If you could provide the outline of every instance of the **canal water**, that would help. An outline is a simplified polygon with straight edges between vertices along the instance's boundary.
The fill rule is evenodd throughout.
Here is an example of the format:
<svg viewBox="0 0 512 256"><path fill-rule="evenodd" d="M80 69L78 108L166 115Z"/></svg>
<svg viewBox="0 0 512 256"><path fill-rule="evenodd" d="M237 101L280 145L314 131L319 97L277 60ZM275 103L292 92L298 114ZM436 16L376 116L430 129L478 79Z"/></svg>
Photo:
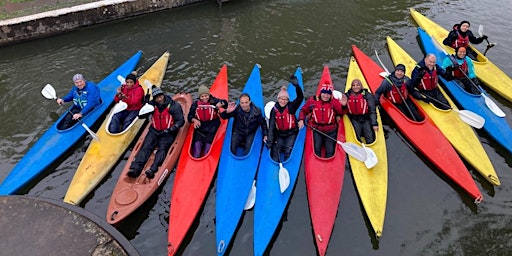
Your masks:
<svg viewBox="0 0 512 256"><path fill-rule="evenodd" d="M65 94L72 85L71 79L74 73L82 73L90 80L99 81L139 49L145 52L137 69L141 75L164 51L169 51L171 56L162 87L164 91L172 93L180 91L196 92L199 85L210 85L223 64L228 64L230 101L237 98L254 64L260 63L265 101L275 100L278 91L298 66L302 67L307 97L314 93L324 65L329 65L336 89L344 89L352 44L369 54L377 49L386 65L391 68L391 62L386 50L385 37L390 36L418 60L423 56L416 40L416 28L408 14L411 6L446 28L463 20L470 20L474 32L481 23L490 41L499 43L486 55L510 76L512 72L512 37L503 31L509 31L512 6L504 1L401 1L277 0L233 0L220 7L212 1L95 26L53 37L12 46L0 48L0 121L0 182L30 147L53 122L51 112L63 113L65 109L42 97L39 92L46 83L53 84L59 96ZM460 189L438 171L408 143L388 117L383 115L389 164L389 180L386 216L382 239L376 240L357 195L349 166L345 170L345 179L336 222L327 255L508 255L512 248L512 157L484 132L478 131L479 137L501 180L501 187L493 187L468 164L468 168L484 196L484 201L477 205ZM166 255L167 235L170 198L174 177L172 173L164 185L149 201L118 227L142 255ZM269 247L267 255L316 255L316 250L310 220L303 170L302 170L283 221ZM33 196L62 200L91 139L87 137L35 181L22 192ZM206 201L182 248L181 255L212 255L216 254L215 235L215 181ZM81 205L101 218L105 216L111 193L130 153L129 150L112 171ZM230 255L252 255L253 211L245 213L230 249ZM495 94L491 94L506 114L508 123L512 123L512 104ZM476 47L484 51L485 44Z"/></svg>

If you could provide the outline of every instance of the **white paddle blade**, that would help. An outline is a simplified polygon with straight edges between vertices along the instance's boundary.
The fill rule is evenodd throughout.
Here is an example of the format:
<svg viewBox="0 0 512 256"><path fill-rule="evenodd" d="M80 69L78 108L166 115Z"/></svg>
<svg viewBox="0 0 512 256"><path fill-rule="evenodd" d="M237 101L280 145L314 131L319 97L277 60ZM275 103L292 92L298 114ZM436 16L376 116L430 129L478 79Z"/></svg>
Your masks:
<svg viewBox="0 0 512 256"><path fill-rule="evenodd" d="M386 78L391 74L386 73L388 72L382 71L384 72L380 72L379 75L380 76L384 78Z"/></svg>
<svg viewBox="0 0 512 256"><path fill-rule="evenodd" d="M50 99L57 99L56 94L56 92L54 88L51 84L46 84L43 88L41 92L41 93L45 98Z"/></svg>
<svg viewBox="0 0 512 256"><path fill-rule="evenodd" d="M457 110L461 119L463 121L471 126L475 127L475 128L479 129L483 127L485 123L485 119L479 115L476 114L476 113L466 110Z"/></svg>
<svg viewBox="0 0 512 256"><path fill-rule="evenodd" d="M334 99L340 100L342 97L342 93L340 91L336 90L335 91L334 89L333 94Z"/></svg>
<svg viewBox="0 0 512 256"><path fill-rule="evenodd" d="M116 104L113 109L113 114L119 113L120 112L126 109L127 109L128 106L126 102L123 102L122 100L117 103Z"/></svg>
<svg viewBox="0 0 512 256"><path fill-rule="evenodd" d="M288 170L281 164L283 163L279 163L279 178L280 192L283 193L284 193L289 186L290 184L290 178Z"/></svg>
<svg viewBox="0 0 512 256"><path fill-rule="evenodd" d="M247 199L244 208L244 210L248 210L252 208L254 208L253 207L255 203L256 191L256 187L255 185L256 181L254 180L251 188Z"/></svg>
<svg viewBox="0 0 512 256"><path fill-rule="evenodd" d="M144 79L144 84L145 84L147 88L152 88L152 86L151 82L150 82L146 79Z"/></svg>
<svg viewBox="0 0 512 256"><path fill-rule="evenodd" d="M375 153L372 149L367 147L363 144L362 144L367 156L366 161L365 159L364 163L368 170L369 169L373 168L378 163L378 159Z"/></svg>
<svg viewBox="0 0 512 256"><path fill-rule="evenodd" d="M497 104L484 93L482 93L482 95L484 98L485 103L486 105L496 116L501 117L505 117L506 115L501 108L498 107Z"/></svg>
<svg viewBox="0 0 512 256"><path fill-rule="evenodd" d="M363 162L367 159L367 154L365 150L361 147L353 143L349 142L344 143L340 141L337 141L337 142L349 156L351 156L357 160Z"/></svg>
<svg viewBox="0 0 512 256"><path fill-rule="evenodd" d="M91 135L94 140L99 141L100 141L100 140L99 136L95 133L84 123L81 124L84 129Z"/></svg>
<svg viewBox="0 0 512 256"><path fill-rule="evenodd" d="M125 84L125 78L123 76L119 75L118 74L117 79L120 83L121 85Z"/></svg>
<svg viewBox="0 0 512 256"><path fill-rule="evenodd" d="M483 25L479 25L478 29L478 33L481 38L483 35Z"/></svg>
<svg viewBox="0 0 512 256"><path fill-rule="evenodd" d="M139 114L140 115L144 115L150 113L154 111L154 106L151 105L147 103L140 109Z"/></svg>
<svg viewBox="0 0 512 256"><path fill-rule="evenodd" d="M270 115L273 107L274 107L276 103L273 101L269 101L265 106L264 108L265 116L268 119L270 119Z"/></svg>

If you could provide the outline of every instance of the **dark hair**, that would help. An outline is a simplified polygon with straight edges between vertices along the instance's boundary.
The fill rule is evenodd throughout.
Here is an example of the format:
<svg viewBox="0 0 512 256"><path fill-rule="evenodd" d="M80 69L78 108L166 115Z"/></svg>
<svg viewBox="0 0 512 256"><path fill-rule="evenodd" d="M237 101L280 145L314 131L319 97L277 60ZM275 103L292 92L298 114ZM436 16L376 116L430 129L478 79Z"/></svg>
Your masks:
<svg viewBox="0 0 512 256"><path fill-rule="evenodd" d="M240 98L246 96L244 97L248 97L249 100L251 100L250 95L247 93L243 93L238 97Z"/></svg>

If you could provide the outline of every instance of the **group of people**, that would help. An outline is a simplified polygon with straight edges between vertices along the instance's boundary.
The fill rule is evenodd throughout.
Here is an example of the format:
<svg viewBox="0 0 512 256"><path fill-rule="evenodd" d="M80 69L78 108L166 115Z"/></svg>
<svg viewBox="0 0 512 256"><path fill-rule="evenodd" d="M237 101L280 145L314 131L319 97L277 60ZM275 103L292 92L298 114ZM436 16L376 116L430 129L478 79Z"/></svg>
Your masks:
<svg viewBox="0 0 512 256"><path fill-rule="evenodd" d="M244 154L248 154L252 144L256 130L261 127L265 145L270 149L273 160L281 162L289 157L299 130L305 127L304 119L309 118L309 126L313 129L314 149L316 155L327 158L334 156L337 137L338 119L344 114L348 115L355 130L358 140L370 144L374 142L378 131L376 108L382 96L388 99L409 118L415 121L423 120L416 107L410 100L409 95L416 99L429 103L440 109L449 109L450 105L438 88L439 76L449 80L454 80L469 93L480 94L473 64L474 52L468 47L470 42L479 45L487 36L476 38L469 29L470 24L467 20L455 25L443 43L454 48L456 52L444 60L442 66L436 65L436 55L428 54L416 64L410 78L405 75L406 69L403 64L396 65L393 73L384 79L374 95L363 87L360 80L354 79L349 90L338 99L333 98L333 85L328 83L323 84L319 94L308 99L303 107L298 110L305 96L296 79L293 75L290 80L295 89L297 97L291 102L286 87L281 88L277 96L278 101L271 110L268 128L261 109L251 102L250 95L243 93L239 98L239 104L229 103L210 94L209 89L203 85L198 88L198 97L191 106L187 119L194 127L192 156L198 158L207 154L220 124L220 119L234 118L234 124L231 145L231 150L235 155L238 148L242 146ZM153 164L145 173L148 178L153 178L164 159L177 134L178 129L184 125L185 119L180 105L158 87L152 86L152 98L149 102L135 74L130 74L125 78L125 83L116 90L115 102L124 101L128 107L113 116L108 128L111 133L119 133L128 127L138 115L145 101L154 106L154 112L151 117L152 124L140 150L131 164L128 176L134 178L139 176L153 149L158 146ZM56 100L59 105L73 100L73 105L57 127L62 130L68 129L101 103L100 91L97 85L88 80L81 74L75 74L73 78L74 86L67 95ZM294 115L300 110L298 120Z"/></svg>

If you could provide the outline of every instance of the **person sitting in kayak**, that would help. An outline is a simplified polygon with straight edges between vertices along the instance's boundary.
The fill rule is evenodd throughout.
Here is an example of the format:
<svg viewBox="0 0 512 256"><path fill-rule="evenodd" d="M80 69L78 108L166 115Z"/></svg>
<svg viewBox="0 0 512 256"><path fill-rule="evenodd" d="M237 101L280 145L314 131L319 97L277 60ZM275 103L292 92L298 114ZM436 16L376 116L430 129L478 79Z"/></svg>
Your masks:
<svg viewBox="0 0 512 256"><path fill-rule="evenodd" d="M343 112L342 108L343 100L347 100L342 98L342 102L333 99L333 85L327 83L322 85L320 95L314 96L307 100L305 104L300 111L298 125L301 130L304 126L304 120L310 113L312 118L309 118L310 125L334 139L337 139L337 116L341 116ZM314 147L315 153L318 157L322 157L322 148L325 148L325 154L323 157L328 158L333 156L335 152L336 141L328 138L315 130L313 132Z"/></svg>
<svg viewBox="0 0 512 256"><path fill-rule="evenodd" d="M295 91L297 96L294 100L290 102L290 98L287 91L287 87L283 86L277 96L278 103L274 105L271 111L269 119L269 128L266 146L271 149L271 156L274 161L279 162L283 161L289 158L298 132L298 126L295 114L304 99L304 94L298 83L297 77L293 76L290 78L290 82L295 87ZM284 156L284 159L280 160L280 155L282 152Z"/></svg>
<svg viewBox="0 0 512 256"><path fill-rule="evenodd" d="M470 43L475 44L479 44L489 37L485 35L479 38L475 37L471 30L469 30L470 26L469 22L464 20L460 24L456 24L453 26L453 30L449 32L448 36L443 40L443 44L451 47L455 49L456 48L462 46L467 48L468 56L473 59L476 59L476 53L468 47Z"/></svg>
<svg viewBox="0 0 512 256"><path fill-rule="evenodd" d="M155 174L165 159L168 151L175 139L179 129L181 127L185 124L185 121L181 105L163 92L159 87L152 86L152 95L153 99L148 103L154 106L154 112L152 115L149 130L139 151L130 166L130 169L127 174L129 177L136 178L140 175L155 146L157 146L157 150L155 154L154 162L149 169L145 171L146 177L150 179L154 178Z"/></svg>
<svg viewBox="0 0 512 256"><path fill-rule="evenodd" d="M411 78L405 76L406 67L402 64L397 64L394 71L389 76L384 79L379 87L375 92L375 96L376 104L379 104L381 95L382 95L389 100L403 113L410 119L417 121L422 121L423 117L419 114L417 108L411 101L408 97L410 93L407 86Z"/></svg>
<svg viewBox="0 0 512 256"><path fill-rule="evenodd" d="M56 100L57 104L61 105L65 102L73 101L73 106L58 125L57 128L62 131L71 127L81 118L89 113L97 106L101 103L100 91L97 85L91 81L87 81L82 74L75 74L72 79L74 83L74 85L67 95L63 97Z"/></svg>
<svg viewBox="0 0 512 256"><path fill-rule="evenodd" d="M436 64L436 56L429 52L424 59L417 63L412 73L412 75L409 85L409 91L414 98L428 103L432 103L435 107L445 110L451 108L447 100L438 88L438 77L439 75L448 80L452 80L452 77L441 67Z"/></svg>
<svg viewBox="0 0 512 256"><path fill-rule="evenodd" d="M477 87L479 83L474 70L474 66L473 62L466 54L466 48L462 46L456 48L455 54L449 56L443 60L442 67L448 72L450 72L454 80L463 88L468 92L474 94L481 94Z"/></svg>
<svg viewBox="0 0 512 256"><path fill-rule="evenodd" d="M220 108L226 108L228 104L227 100L217 98L210 94L208 87L201 85L198 89L198 93L199 97L192 103L187 119L195 127L192 142L192 155L195 159L205 155L209 150L217 131L218 127L220 126L219 113Z"/></svg>
<svg viewBox="0 0 512 256"><path fill-rule="evenodd" d="M262 114L262 110L253 103L251 102L250 97L247 93L242 93L239 98L239 104L229 103L227 109L220 114L221 118L226 119L233 117L234 119L233 129L230 149L233 154L237 155L237 147L244 147L244 155L247 155L250 151L253 140L258 127L261 127L263 134L265 144L267 140L268 128L265 119Z"/></svg>
<svg viewBox="0 0 512 256"><path fill-rule="evenodd" d="M120 102L121 100L127 104L127 108L113 115L110 123L108 128L109 132L114 134L120 132L129 127L132 122L138 115L139 111L143 105L144 97L144 91L142 87L137 79L135 74L129 74L126 78L124 84L117 88L117 93L114 99L116 103Z"/></svg>
<svg viewBox="0 0 512 256"><path fill-rule="evenodd" d="M374 95L368 90L363 88L362 82L358 79L354 79L351 83L351 88L342 96L346 98L345 103L343 108L348 115L353 126L358 140L362 143L361 137L364 137L366 144L370 144L374 142L376 137L375 135L378 131L376 108Z"/></svg>

